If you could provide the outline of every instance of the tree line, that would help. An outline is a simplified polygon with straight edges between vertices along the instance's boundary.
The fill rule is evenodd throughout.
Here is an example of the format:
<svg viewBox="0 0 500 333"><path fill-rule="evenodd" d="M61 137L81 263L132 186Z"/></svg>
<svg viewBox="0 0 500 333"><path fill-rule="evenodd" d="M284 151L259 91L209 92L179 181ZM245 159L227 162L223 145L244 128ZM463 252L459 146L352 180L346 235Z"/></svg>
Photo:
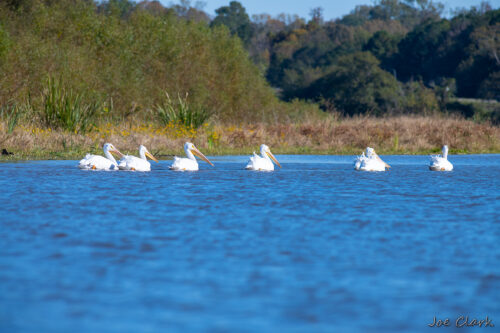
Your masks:
<svg viewBox="0 0 500 333"><path fill-rule="evenodd" d="M459 112L465 115L500 121L500 10L485 2L477 7L455 10L450 17L443 17L444 5L430 0L380 0L371 5L357 6L347 15L331 21L324 20L321 8L312 8L309 19L283 14L275 17L265 14L249 16L241 3L234 1L217 9L215 17L210 17L199 3L193 5L188 0L166 7L157 1L112 0L99 2L88 0L6 0L0 7L0 68L5 74L0 80L0 103L34 94L43 89L43 75L48 71L62 77L70 86L113 101L113 105L124 113L133 112L160 100L165 92L189 94L195 103L209 108L222 120L255 120L290 112L290 102L297 104L300 99L318 105L325 111L353 115L429 114L439 112Z"/></svg>
<svg viewBox="0 0 500 333"><path fill-rule="evenodd" d="M226 24L233 34L239 35L255 63L262 69L271 85L279 89L284 100L299 98L319 102L325 110L335 110L350 114L361 114L428 113L456 108L466 112L468 107L456 102L462 98L500 101L500 9L494 9L486 1L477 7L455 10L450 18L443 17L444 4L430 0L379 0L373 5L358 6L347 15L335 20L324 21L321 8L312 9L308 22L300 17L259 15L250 19L239 2L233 1L228 6L219 8L211 25ZM492 111L498 110L498 103L490 103Z"/></svg>

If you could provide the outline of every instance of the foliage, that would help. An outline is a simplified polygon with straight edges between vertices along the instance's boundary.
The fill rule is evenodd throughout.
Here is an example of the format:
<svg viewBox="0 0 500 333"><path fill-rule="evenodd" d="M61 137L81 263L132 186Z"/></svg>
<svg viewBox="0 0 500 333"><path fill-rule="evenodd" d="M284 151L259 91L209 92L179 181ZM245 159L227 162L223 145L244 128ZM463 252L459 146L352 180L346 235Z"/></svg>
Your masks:
<svg viewBox="0 0 500 333"><path fill-rule="evenodd" d="M331 108L349 113L374 112L378 114L408 113L427 114L446 110L449 97L455 94L464 97L499 99L500 74L500 10L494 10L486 5L457 12L456 16L449 19L441 19L442 4L427 0L381 0L370 6L359 6L350 14L337 21L324 22L313 17L309 23L283 22L280 28L268 34L268 66L266 76L270 83L279 89L282 98L289 101L297 97L319 101L325 110ZM345 61L348 54L353 60L360 51L370 52L379 60L378 64L352 69L341 70L341 61L347 66L353 66L352 61ZM385 80L375 83L369 82L371 74L378 75L382 69L393 75L397 82L383 74ZM373 91L377 91L378 98L374 97ZM444 82L454 82L451 86Z"/></svg>
<svg viewBox="0 0 500 333"><path fill-rule="evenodd" d="M45 105L45 75L61 78L66 94L87 99L89 105L99 100L114 101L107 117L116 121L148 119L148 111L165 104L164 92L169 90L173 95L189 93L191 110L211 110L211 119L226 122L288 121L302 115L315 114L304 110L315 109L309 102L319 103L324 110L354 114L368 113L382 115L399 113L426 114L446 111L451 96L500 100L500 11L485 3L478 7L455 11L451 17L441 18L443 5L432 0L378 0L369 5L358 6L349 14L337 20L325 21L321 8L312 8L310 20L284 14L274 17L264 14L254 16L250 19L241 3L234 1L216 10L217 16L211 21L198 1L191 7L191 0L183 0L166 8L158 1L111 0L101 1L77 0L7 0L0 3L0 106L13 102L20 106L30 94L35 105Z"/></svg>
<svg viewBox="0 0 500 333"><path fill-rule="evenodd" d="M3 59L6 55L10 46L10 39L8 34L2 26L0 23L0 65L2 64L3 60Z"/></svg>
<svg viewBox="0 0 500 333"><path fill-rule="evenodd" d="M128 0L109 0L105 2L102 2L99 6L98 10L110 16L125 17L129 15L135 9L136 3Z"/></svg>
<svg viewBox="0 0 500 333"><path fill-rule="evenodd" d="M405 113L412 114L422 115L427 116L435 114L439 111L439 105L438 100L435 94L432 90L428 88L421 82L410 81L403 85L403 92L404 96L401 102L401 108Z"/></svg>
<svg viewBox="0 0 500 333"><path fill-rule="evenodd" d="M500 125L500 102L492 100L466 99L461 98L463 99L454 98L449 101L446 106L447 112L454 114L459 114L459 115L467 118L471 118L477 121L483 121L488 120L492 122L493 124Z"/></svg>
<svg viewBox="0 0 500 333"><path fill-rule="evenodd" d="M125 0L99 3L83 0L59 0L50 2L34 1L31 11L12 11L0 4L0 19L12 42L6 57L0 78L0 106L10 100L22 101L30 93L40 105L46 74L60 78L65 85L65 89L74 93L92 91L97 95L114 101L113 119L124 119L129 114L144 119L147 115L146 111L162 100L164 90L175 94L189 92L191 105L202 105L208 110L215 110L217 119L249 121L269 119L279 103L272 90L249 58L239 39L231 35L225 26L215 26L211 29L205 22L193 22L177 16L174 11L169 10L152 12L149 7L139 4L131 8Z"/></svg>
<svg viewBox="0 0 500 333"><path fill-rule="evenodd" d="M380 60L382 68L387 69L391 68L391 62L394 55L398 53L398 44L401 38L400 36L396 35L392 35L384 30L380 30L373 34L373 35L363 47L363 51L368 51L372 53L376 58Z"/></svg>
<svg viewBox="0 0 500 333"><path fill-rule="evenodd" d="M447 37L451 26L448 20L435 21L430 21L418 26L410 32L401 41L398 46L399 50L397 57L395 66L399 77L406 80L410 79L418 75L425 80L429 80L435 75L450 77L453 73L454 62L448 62L447 53L450 48L450 41Z"/></svg>
<svg viewBox="0 0 500 333"><path fill-rule="evenodd" d="M18 124L19 121L22 116L24 111L22 107L16 104L9 104L0 108L0 118L7 123L7 133L10 135Z"/></svg>
<svg viewBox="0 0 500 333"><path fill-rule="evenodd" d="M245 8L237 1L231 1L228 6L219 7L216 11L217 15L211 24L212 26L223 25L229 28L232 34L236 35L246 44L248 43L252 35L252 26L249 17L246 12Z"/></svg>
<svg viewBox="0 0 500 333"><path fill-rule="evenodd" d="M268 81L284 90L283 95L284 99L293 99L297 92L307 87L315 81L328 73L330 67L337 61L338 57L355 52L360 51L367 38L366 34L361 30L332 23L322 26L310 25L303 29L294 29L284 35L278 35L274 40L270 64L267 74Z"/></svg>
<svg viewBox="0 0 500 333"><path fill-rule="evenodd" d="M399 98L398 92L399 88L397 80L391 74L384 71L378 67L379 62L370 52L359 52L353 54L347 55L340 58L329 74L318 80L305 91L305 96L310 97L322 97L333 102L336 108L349 115L368 113L378 115L384 113L384 111L393 110L398 106Z"/></svg>
<svg viewBox="0 0 500 333"><path fill-rule="evenodd" d="M478 92L478 97L486 99L495 99L500 101L500 70L490 73L485 80L481 82Z"/></svg>
<svg viewBox="0 0 500 333"><path fill-rule="evenodd" d="M351 26L360 26L366 24L366 22L379 20L384 21L396 20L401 22L406 28L410 29L426 20L433 19L438 19L444 8L443 4L429 0L381 0L376 2L373 6L362 5L357 7L349 14L339 20L340 23Z"/></svg>
<svg viewBox="0 0 500 333"><path fill-rule="evenodd" d="M186 94L184 98L179 95L177 97L177 101L173 101L167 93L165 93L166 97L162 103L156 106L156 115L159 121L164 125L171 123L180 124L188 128L197 129L207 121L210 117L210 113L206 110L200 107L190 106L188 102L188 94Z"/></svg>
<svg viewBox="0 0 500 333"><path fill-rule="evenodd" d="M58 128L72 132L79 133L84 133L92 129L103 107L101 102L94 98L68 90L64 87L62 82L49 77L47 80L46 86L42 94L42 106L40 115L44 124L49 128Z"/></svg>

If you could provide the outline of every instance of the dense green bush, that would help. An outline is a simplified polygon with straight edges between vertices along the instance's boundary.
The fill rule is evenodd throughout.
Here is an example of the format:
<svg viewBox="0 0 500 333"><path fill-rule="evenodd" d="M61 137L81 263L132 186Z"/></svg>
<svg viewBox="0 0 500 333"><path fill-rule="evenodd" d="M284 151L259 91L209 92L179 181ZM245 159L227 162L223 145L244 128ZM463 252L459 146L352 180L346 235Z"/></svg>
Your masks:
<svg viewBox="0 0 500 333"><path fill-rule="evenodd" d="M426 115L428 116L439 112L440 110L438 100L433 90L426 88L423 82L418 82L412 81L402 85L402 91L403 95L401 101L401 106L399 111L403 113L413 114L418 115Z"/></svg>
<svg viewBox="0 0 500 333"><path fill-rule="evenodd" d="M483 100L475 99L453 99L446 104L446 108L448 113L454 114L458 114L464 117L473 119L476 121L490 121L494 124L499 125L500 123L500 102L492 100L487 101Z"/></svg>
<svg viewBox="0 0 500 333"><path fill-rule="evenodd" d="M30 10L14 12L0 3L0 21L9 33L12 43L6 55L0 82L0 106L12 99L20 101L28 95L41 96L47 74L61 79L67 91L80 92L93 91L114 101L114 113L124 115L129 114L131 110L149 110L164 98L164 91L169 91L172 95L189 93L191 104L203 106L206 110L214 110L216 118L222 120L255 121L274 117L275 107L279 103L272 90L249 58L238 37L233 37L225 26L209 27L206 23L189 21L178 17L171 11L157 12L138 6L124 10L98 10L94 2L82 0L61 0L48 2L34 1ZM135 112L136 117L146 117L146 112Z"/></svg>

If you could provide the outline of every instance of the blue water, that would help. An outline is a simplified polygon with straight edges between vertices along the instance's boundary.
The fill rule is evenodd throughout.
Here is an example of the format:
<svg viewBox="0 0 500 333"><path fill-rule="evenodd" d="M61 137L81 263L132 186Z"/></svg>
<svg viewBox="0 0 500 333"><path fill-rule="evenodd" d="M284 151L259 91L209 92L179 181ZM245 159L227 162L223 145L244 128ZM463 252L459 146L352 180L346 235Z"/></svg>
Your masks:
<svg viewBox="0 0 500 333"><path fill-rule="evenodd" d="M188 331L243 332L423 331L436 317L450 320L453 327L460 314L483 320L487 315L498 330L500 323L500 155L449 156L456 169L451 173L429 172L427 156L387 156L383 158L394 168L386 173L363 173L352 170L353 156L277 156L284 168L273 173L259 173L241 170L248 158L242 156L212 157L215 169L203 163L199 172L179 173L167 170L170 160L154 164L151 173L80 171L76 161L43 161L0 164L1 209L0 214L0 332L184 332Z"/></svg>

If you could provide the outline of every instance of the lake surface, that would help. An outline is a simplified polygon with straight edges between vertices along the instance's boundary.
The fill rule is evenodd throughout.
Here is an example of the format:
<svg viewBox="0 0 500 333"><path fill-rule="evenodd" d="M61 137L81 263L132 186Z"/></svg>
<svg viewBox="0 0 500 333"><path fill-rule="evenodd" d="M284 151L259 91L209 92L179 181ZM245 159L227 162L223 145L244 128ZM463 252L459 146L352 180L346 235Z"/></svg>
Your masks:
<svg viewBox="0 0 500 333"><path fill-rule="evenodd" d="M153 164L151 173L82 171L76 168L77 161L41 161L0 164L0 186L2 193L0 220L0 332L185 332L190 331L235 332L423 331L436 317L450 319L452 332L459 315L483 320L487 315L498 330L500 323L500 155L449 156L456 169L450 173L428 171L429 156L384 156L384 160L392 166L392 171L381 173L355 172L352 167L354 156L276 156L284 168L271 173L261 173L242 170L248 158L244 156L210 157L216 168L201 162L199 172L176 172L168 170L171 160Z"/></svg>

